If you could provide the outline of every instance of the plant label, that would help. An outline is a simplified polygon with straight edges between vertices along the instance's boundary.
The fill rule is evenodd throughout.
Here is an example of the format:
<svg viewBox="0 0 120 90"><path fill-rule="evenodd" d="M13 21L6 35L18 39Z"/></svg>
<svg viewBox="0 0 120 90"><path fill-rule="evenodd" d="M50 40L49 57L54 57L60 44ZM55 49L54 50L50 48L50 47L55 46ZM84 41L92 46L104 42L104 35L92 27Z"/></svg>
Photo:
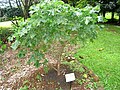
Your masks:
<svg viewBox="0 0 120 90"><path fill-rule="evenodd" d="M65 76L66 82L70 82L75 80L75 74L73 73L68 73L70 74L65 74Z"/></svg>

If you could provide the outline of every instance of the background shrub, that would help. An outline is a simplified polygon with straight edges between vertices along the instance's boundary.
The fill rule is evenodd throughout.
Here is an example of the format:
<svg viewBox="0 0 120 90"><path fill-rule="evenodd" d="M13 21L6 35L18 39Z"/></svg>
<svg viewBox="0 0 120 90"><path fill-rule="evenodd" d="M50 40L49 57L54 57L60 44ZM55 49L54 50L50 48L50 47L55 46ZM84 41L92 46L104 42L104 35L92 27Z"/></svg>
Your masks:
<svg viewBox="0 0 120 90"><path fill-rule="evenodd" d="M8 28L4 27L0 27L0 41L4 42L2 43L7 43L8 40L7 39L13 32L10 28L6 27Z"/></svg>

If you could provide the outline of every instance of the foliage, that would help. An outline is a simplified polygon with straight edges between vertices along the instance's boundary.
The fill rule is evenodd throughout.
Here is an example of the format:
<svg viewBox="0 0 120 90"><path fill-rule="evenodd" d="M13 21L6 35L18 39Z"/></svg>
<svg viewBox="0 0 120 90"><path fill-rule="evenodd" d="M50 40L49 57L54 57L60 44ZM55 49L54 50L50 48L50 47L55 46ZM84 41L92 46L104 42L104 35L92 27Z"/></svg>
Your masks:
<svg viewBox="0 0 120 90"><path fill-rule="evenodd" d="M6 10L5 14L8 18L12 18L16 16L18 17L22 17L23 15L22 11L20 10L22 9L16 8L12 7L14 8L7 7L9 8L6 8Z"/></svg>
<svg viewBox="0 0 120 90"><path fill-rule="evenodd" d="M21 89L19 90L28 90L30 88L28 86L29 82L30 81L26 80L23 82L23 86L19 88Z"/></svg>
<svg viewBox="0 0 120 90"><path fill-rule="evenodd" d="M78 0L76 4L76 7L81 8L83 8L89 4L92 6L100 5L99 4L99 0Z"/></svg>
<svg viewBox="0 0 120 90"><path fill-rule="evenodd" d="M24 19L27 19L29 16L29 10L30 6L39 2L39 0L18 0L18 2L16 2L17 5L20 10L21 8L23 15Z"/></svg>
<svg viewBox="0 0 120 90"><path fill-rule="evenodd" d="M120 5L120 0L64 0L62 1L67 1L70 5L80 8L82 8L86 6L88 5L86 4L89 4L93 6L100 5L100 12L105 18L105 14L108 12L112 12L111 15L112 13L111 18L112 19L114 19L114 13L118 13L118 14L120 18L120 7L119 9ZM119 17L119 21L120 23L120 19Z"/></svg>
<svg viewBox="0 0 120 90"><path fill-rule="evenodd" d="M7 39L10 35L11 37L12 31L9 29L11 28L0 27L0 53L3 53L6 48L7 48L6 44L8 40Z"/></svg>
<svg viewBox="0 0 120 90"><path fill-rule="evenodd" d="M114 11L116 8L116 3L111 1L112 2L103 2L101 5L101 10L106 11Z"/></svg>
<svg viewBox="0 0 120 90"><path fill-rule="evenodd" d="M74 61L66 62L68 61L63 61L62 64L69 66L72 71L81 72L81 73L85 72L85 71L81 63L76 60L77 61L72 60Z"/></svg>
<svg viewBox="0 0 120 90"><path fill-rule="evenodd" d="M39 2L39 0L7 0L5 1L0 1L0 21L5 21L9 20L14 21L13 24L16 24L14 25L18 26L18 24L14 22L16 21L17 23L18 17L24 17L24 19L27 19L29 16L29 10L30 6Z"/></svg>
<svg viewBox="0 0 120 90"><path fill-rule="evenodd" d="M26 86L21 87L20 90L28 90L28 86L24 85Z"/></svg>
<svg viewBox="0 0 120 90"><path fill-rule="evenodd" d="M6 48L6 45L4 44L3 43L0 39L0 54L3 53Z"/></svg>
<svg viewBox="0 0 120 90"><path fill-rule="evenodd" d="M42 78L40 74L39 73L36 77L37 80L42 81Z"/></svg>
<svg viewBox="0 0 120 90"><path fill-rule="evenodd" d="M12 7L6 7L4 8L0 8L0 14L1 12L0 17L0 21L1 21L4 22L2 21L14 20L15 17L23 17L23 13L22 13L21 9L14 7L10 8Z"/></svg>
<svg viewBox="0 0 120 90"><path fill-rule="evenodd" d="M76 7L80 8L84 8L86 5L87 7L88 1L89 0L79 0L77 3Z"/></svg>
<svg viewBox="0 0 120 90"><path fill-rule="evenodd" d="M105 13L108 12L112 12L111 15L112 13L111 17L112 21L114 19L114 15L116 11L119 15L119 2L118 1L120 0L101 0L100 3L101 7L101 11L104 17L105 17ZM120 20L120 19L119 18L119 20Z"/></svg>
<svg viewBox="0 0 120 90"><path fill-rule="evenodd" d="M74 44L78 42L83 41L91 40L91 41L96 38L96 32L97 34L96 27L97 29L98 25L96 25L98 18L96 13L94 12L98 12L99 8L97 5L95 8L88 6L86 8L82 9L74 8L67 4L65 4L61 1L55 0L48 2L42 2L36 5L34 5L30 8L31 18L29 18L24 22L22 22L18 25L21 27L16 27L14 28L15 32L14 35L8 40L14 40L12 39L16 38L15 42L13 43L11 47L15 50L16 49L20 46L22 49L27 50L29 47L29 49L32 53L29 63L34 61L34 65L38 67L39 66L43 63L43 64L47 62L48 61L44 58L44 54L49 50L51 46L57 43L59 43L62 45L69 43ZM45 61L40 63L40 60L42 60L45 59Z"/></svg>
<svg viewBox="0 0 120 90"><path fill-rule="evenodd" d="M79 0L68 0L68 3L72 6L76 7L77 3Z"/></svg>
<svg viewBox="0 0 120 90"><path fill-rule="evenodd" d="M11 35L13 32L10 28L0 27L0 40L4 43L5 43L9 40L6 39L10 36L11 36Z"/></svg>
<svg viewBox="0 0 120 90"><path fill-rule="evenodd" d="M6 16L7 18L11 18L15 16L19 16L17 17L23 16L22 13L22 11L18 8L12 7L14 8L7 7L6 8L2 8L0 9L1 13L1 17Z"/></svg>
<svg viewBox="0 0 120 90"><path fill-rule="evenodd" d="M96 6L99 1L100 0L61 0L64 1L66 3L70 4L72 6L82 8L86 6L88 5L86 4L89 4L93 6Z"/></svg>
<svg viewBox="0 0 120 90"><path fill-rule="evenodd" d="M3 22L9 20L6 16L2 16L4 17L0 17L0 22Z"/></svg>

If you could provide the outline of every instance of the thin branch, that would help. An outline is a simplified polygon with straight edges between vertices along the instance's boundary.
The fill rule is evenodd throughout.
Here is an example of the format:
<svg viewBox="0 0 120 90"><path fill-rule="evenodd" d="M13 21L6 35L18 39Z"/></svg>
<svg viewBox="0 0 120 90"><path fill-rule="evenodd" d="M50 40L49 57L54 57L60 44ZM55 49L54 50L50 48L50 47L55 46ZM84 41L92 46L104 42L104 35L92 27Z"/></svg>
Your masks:
<svg viewBox="0 0 120 90"><path fill-rule="evenodd" d="M22 10L22 15L23 13L23 11L22 6L20 2L20 0L16 0L17 8L18 6L19 10Z"/></svg>
<svg viewBox="0 0 120 90"><path fill-rule="evenodd" d="M9 0L9 4L12 10L12 5L10 0Z"/></svg>
<svg viewBox="0 0 120 90"><path fill-rule="evenodd" d="M16 0L17 7L20 9L20 6L18 0Z"/></svg>
<svg viewBox="0 0 120 90"><path fill-rule="evenodd" d="M21 0L21 1L23 5L24 7L25 5L24 3L23 0Z"/></svg>
<svg viewBox="0 0 120 90"><path fill-rule="evenodd" d="M17 20L16 19L16 24L12 19L11 21L15 26L19 27Z"/></svg>
<svg viewBox="0 0 120 90"><path fill-rule="evenodd" d="M21 8L22 6L20 0L17 0L18 3Z"/></svg>
<svg viewBox="0 0 120 90"><path fill-rule="evenodd" d="M18 25L17 19L14 20L14 21L13 20L10 21L13 23L15 26L20 27ZM9 4L11 9L12 9L13 7L12 7L11 1L9 0ZM12 19L14 16L12 16ZM16 21L14 22L14 21ZM14 13L15 14L15 13ZM15 23L16 22L16 23Z"/></svg>

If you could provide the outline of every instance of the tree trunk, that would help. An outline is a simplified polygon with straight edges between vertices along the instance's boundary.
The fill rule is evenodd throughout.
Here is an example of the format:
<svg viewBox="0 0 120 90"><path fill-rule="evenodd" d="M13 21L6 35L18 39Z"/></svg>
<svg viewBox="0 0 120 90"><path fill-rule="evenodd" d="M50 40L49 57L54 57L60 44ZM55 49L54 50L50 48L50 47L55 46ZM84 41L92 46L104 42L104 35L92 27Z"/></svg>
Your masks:
<svg viewBox="0 0 120 90"><path fill-rule="evenodd" d="M58 45L59 47L58 55L59 53L58 57L57 66L57 74L60 75L61 73L60 66L61 64L62 54L64 51L65 45L64 41L63 43L58 43L61 45Z"/></svg>
<svg viewBox="0 0 120 90"><path fill-rule="evenodd" d="M119 24L120 22L120 13L119 15Z"/></svg>
<svg viewBox="0 0 120 90"><path fill-rule="evenodd" d="M16 17L13 16L11 17L16 19L10 21L16 26L19 27L18 22L16 18ZM10 0L9 0L9 4L11 9L13 8Z"/></svg>
<svg viewBox="0 0 120 90"><path fill-rule="evenodd" d="M29 13L28 9L29 11L29 6L28 2L30 1L26 0L24 2L24 19L27 19L29 14L28 11Z"/></svg>
<svg viewBox="0 0 120 90"><path fill-rule="evenodd" d="M59 59L57 62L57 75L60 75L60 65L61 63Z"/></svg>
<svg viewBox="0 0 120 90"><path fill-rule="evenodd" d="M103 13L103 17L105 17L106 12L104 10Z"/></svg>
<svg viewBox="0 0 120 90"><path fill-rule="evenodd" d="M24 19L27 19L29 16L29 10L28 6L25 6L24 11Z"/></svg>
<svg viewBox="0 0 120 90"><path fill-rule="evenodd" d="M56 57L57 61L57 75L60 75L61 73L61 68L60 67L62 58L62 54L64 51L64 47L65 49L66 42L63 41L62 43L60 42L57 43L57 53L56 51L57 59Z"/></svg>
<svg viewBox="0 0 120 90"><path fill-rule="evenodd" d="M113 21L114 17L114 12L112 12L111 20L112 19Z"/></svg>
<svg viewBox="0 0 120 90"><path fill-rule="evenodd" d="M28 18L29 16L29 12L30 2L32 1L28 0L21 0L23 7L24 19L24 20Z"/></svg>

